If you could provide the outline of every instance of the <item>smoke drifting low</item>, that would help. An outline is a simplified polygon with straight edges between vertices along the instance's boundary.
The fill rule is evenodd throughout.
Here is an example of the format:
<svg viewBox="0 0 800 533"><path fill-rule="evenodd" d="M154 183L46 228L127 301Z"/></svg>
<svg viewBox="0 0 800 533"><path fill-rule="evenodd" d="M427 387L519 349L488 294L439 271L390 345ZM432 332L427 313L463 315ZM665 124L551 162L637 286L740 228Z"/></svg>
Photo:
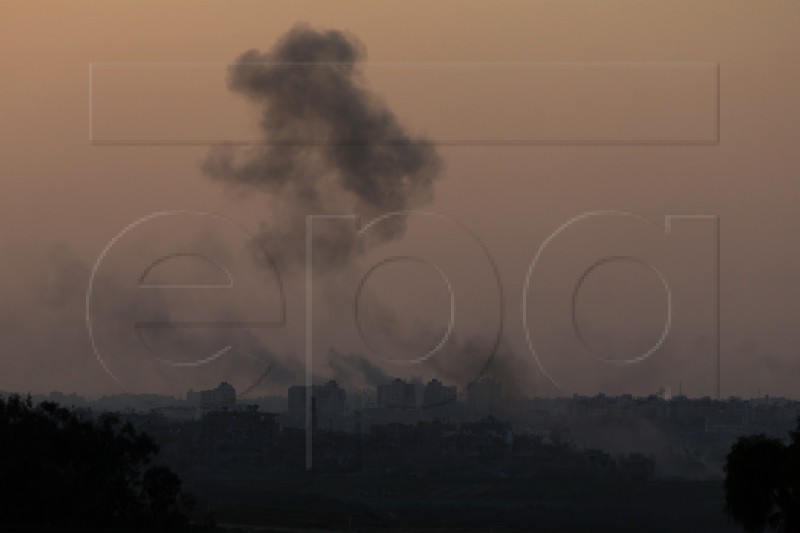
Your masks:
<svg viewBox="0 0 800 533"><path fill-rule="evenodd" d="M271 196L269 219L263 223L259 238L279 267L288 268L297 265L305 256L305 216L325 214L357 214L365 221L389 212L415 208L432 200L434 183L441 177L442 162L431 143L409 134L383 100L367 88L362 67L366 55L365 46L353 36L336 30L318 31L306 25L296 25L266 53L250 50L240 55L229 70L228 87L262 108L260 126L265 145L239 152L230 147L214 148L202 165L204 173L214 179L240 187L245 191L261 191ZM329 230L327 234L315 234L315 265L333 267L345 265L360 247L341 231ZM394 217L391 224L382 224L376 239L383 242L399 239L405 232L405 218Z"/></svg>

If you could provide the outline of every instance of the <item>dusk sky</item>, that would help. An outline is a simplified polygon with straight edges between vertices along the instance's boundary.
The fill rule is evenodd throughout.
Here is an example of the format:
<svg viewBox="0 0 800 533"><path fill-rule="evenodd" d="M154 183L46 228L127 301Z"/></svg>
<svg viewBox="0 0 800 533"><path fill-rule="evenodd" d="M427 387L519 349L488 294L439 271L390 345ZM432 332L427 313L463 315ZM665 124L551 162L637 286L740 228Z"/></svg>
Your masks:
<svg viewBox="0 0 800 533"><path fill-rule="evenodd" d="M692 396L716 395L718 337L721 395L800 397L800 282L797 278L800 182L800 75L796 60L800 6L793 2L467 1L346 2L53 2L0 0L0 173L4 187L1 197L0 391L60 391L94 396L124 391L180 394L227 380L256 394L277 393L306 379L309 330L313 336L313 379L335 378L353 387L374 385L379 376L437 377L462 388L482 372L499 376L509 391L529 395L619 393L650 394L663 387ZM297 75L319 86L276 87L269 70L248 73L243 60L261 64L294 58L291 44L318 41L322 51L299 61L338 61L354 50L341 75L355 103L338 114L323 76ZM436 213L403 219L360 243L355 224L331 220L318 259L344 241L358 244L313 278L315 293L306 293L306 215L359 215L362 224L400 208ZM142 273L161 258L175 259L159 283L227 284L191 259L212 257L234 275L231 294L181 288L141 297ZM166 317L188 321L264 322L248 333L183 328L170 339L162 327L143 335L133 325ZM281 326L279 278L252 246L254 236L276 261L286 303L285 325ZM335 148L342 125L362 109L366 120L354 123L356 146ZM367 343L359 340L353 319L356 291L367 273L358 315ZM447 331L451 293L455 326L438 353L423 357ZM378 156L361 165L349 158L370 145ZM404 189L376 189L381 179L402 181ZM372 266L394 255L406 258L372 271ZM308 298L314 302L313 328L306 327ZM275 138L300 142L300 148L274 146Z"/></svg>

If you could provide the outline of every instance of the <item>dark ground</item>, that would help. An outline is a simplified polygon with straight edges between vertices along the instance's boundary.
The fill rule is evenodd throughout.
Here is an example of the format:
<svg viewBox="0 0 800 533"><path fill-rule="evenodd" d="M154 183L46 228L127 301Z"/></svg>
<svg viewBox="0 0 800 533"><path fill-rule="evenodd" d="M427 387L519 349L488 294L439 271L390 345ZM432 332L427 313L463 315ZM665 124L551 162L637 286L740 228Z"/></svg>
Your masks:
<svg viewBox="0 0 800 533"><path fill-rule="evenodd" d="M576 479L458 479L332 474L304 474L291 477L251 480L225 479L221 477L187 480L187 486L203 504L199 507L212 510L219 525L243 530L301 532L333 531L464 532L573 532L584 531L713 532L738 531L724 515L721 481L702 481L657 479L641 482Z"/></svg>

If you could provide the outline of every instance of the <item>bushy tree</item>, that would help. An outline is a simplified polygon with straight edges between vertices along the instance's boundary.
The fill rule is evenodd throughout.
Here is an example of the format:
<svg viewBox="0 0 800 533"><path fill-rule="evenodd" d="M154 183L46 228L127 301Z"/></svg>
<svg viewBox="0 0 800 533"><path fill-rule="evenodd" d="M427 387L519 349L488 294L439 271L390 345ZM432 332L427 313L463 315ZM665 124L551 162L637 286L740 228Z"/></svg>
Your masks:
<svg viewBox="0 0 800 533"><path fill-rule="evenodd" d="M35 404L14 394L7 399L0 398L0 526L29 526L155 530L179 528L188 523L187 512L192 504L191 499L181 491L181 479L165 466L151 464L159 449L151 437L137 430L129 423L122 424L115 416L103 415L97 421L82 420L71 411L51 402Z"/></svg>
<svg viewBox="0 0 800 533"><path fill-rule="evenodd" d="M800 419L798 419L798 430L790 433L791 440L788 445L779 439L771 438L761 434L742 437L738 439L727 456L725 468L725 512L748 532L760 532L767 528L785 533L800 532Z"/></svg>

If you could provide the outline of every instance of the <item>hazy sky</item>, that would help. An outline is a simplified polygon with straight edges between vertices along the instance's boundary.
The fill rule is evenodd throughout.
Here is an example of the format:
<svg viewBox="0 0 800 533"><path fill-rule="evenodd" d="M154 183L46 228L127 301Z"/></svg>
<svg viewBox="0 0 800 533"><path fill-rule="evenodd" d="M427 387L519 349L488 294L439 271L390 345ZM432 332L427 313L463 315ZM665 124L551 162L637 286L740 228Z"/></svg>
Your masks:
<svg viewBox="0 0 800 533"><path fill-rule="evenodd" d="M437 376L464 386L489 354L500 319L491 265L484 261L480 241L496 263L503 290L502 345L490 369L518 392L545 394L581 392L653 392L663 385L696 396L715 394L715 233L712 219L675 220L669 238L664 238L665 215L718 215L720 223L721 395L799 395L800 355L796 230L800 224L797 143L800 138L800 75L795 58L800 7L794 2L439 1L371 2L49 2L0 0L0 135L1 215L0 390L107 392L122 390L93 354L86 326L86 292L92 267L111 239L132 222L165 209L221 213L256 235L261 225L278 219L290 235L304 235L306 221L267 190L232 188L202 172L211 148L201 145L108 146L89 143L90 118L95 139L260 139L260 107L226 88L225 66L250 48L265 53L298 22L320 31L341 30L364 47L364 79L413 136L431 139L442 164L432 200L418 207L457 219L472 235L426 218L379 255L430 253L451 280L456 307L455 344L420 365L397 367L361 348L336 320L349 315L359 273L369 269L370 255L346 272L319 278L313 373L319 378L350 373L369 383L373 374ZM272 364L244 356L244 363L225 355L203 367L157 369L153 354L119 340L133 330L132 315L158 308L158 297L112 312L97 304L101 352L127 390L175 393L230 379L241 391L271 367L258 392L278 390L305 377L306 295L302 270L283 272L287 330L262 329L247 341ZM433 346L447 323L448 293L432 268L408 260L375 272L364 308L364 325L381 351L397 352L383 336L395 332ZM114 249L103 264L109 309L131 295L141 268L167 253L216 250L247 271L247 238L237 243L233 226L161 218ZM277 291L235 293L226 305L274 320ZM541 368L528 347L522 319L522 297L530 264L544 242L550 243L532 272L526 315ZM660 349L632 365L612 364L644 355L660 337L666 314L661 273L672 297L671 329ZM581 219L548 242L559 226L587 212L632 211L651 221L608 214ZM154 349L161 354L210 341L178 339ZM272 278L262 265L249 274L253 284ZM209 301L186 299L182 308L202 312ZM570 324L574 292L575 321L586 345L581 345ZM320 205L357 208L324 196ZM410 62L392 70L368 62ZM471 141L462 147L436 143L459 138ZM172 265L179 278L196 267ZM327 361L329 347L341 352L339 359ZM579 276L599 261L577 290ZM392 323L392 305L404 318ZM143 357L151 370L136 371Z"/></svg>

